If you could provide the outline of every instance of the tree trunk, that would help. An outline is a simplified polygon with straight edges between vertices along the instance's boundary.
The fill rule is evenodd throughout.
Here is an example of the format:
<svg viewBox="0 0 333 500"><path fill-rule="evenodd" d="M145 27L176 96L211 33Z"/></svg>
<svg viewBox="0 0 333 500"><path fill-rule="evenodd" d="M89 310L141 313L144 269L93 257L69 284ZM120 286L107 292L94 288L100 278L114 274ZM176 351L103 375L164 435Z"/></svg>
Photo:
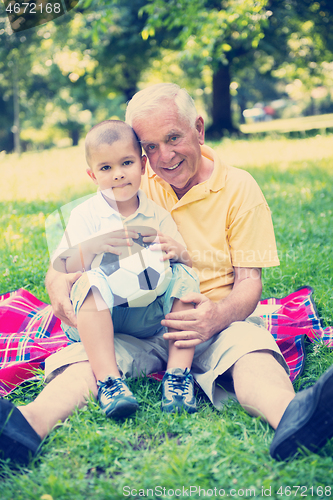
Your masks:
<svg viewBox="0 0 333 500"><path fill-rule="evenodd" d="M212 110L212 125L207 129L206 134L207 138L212 139L218 139L222 137L227 130L230 133L239 131L233 126L231 112L230 79L230 65L223 65L220 62L218 69L213 75L213 87Z"/></svg>
<svg viewBox="0 0 333 500"><path fill-rule="evenodd" d="M72 144L73 146L77 146L79 142L80 133L79 129L74 129L70 131L71 138L72 140Z"/></svg>
<svg viewBox="0 0 333 500"><path fill-rule="evenodd" d="M20 129L20 120L19 116L20 106L19 101L18 78L18 73L17 68L16 61L14 61L13 76L13 99L14 117L14 121L12 129L14 137L14 152L19 155L21 154Z"/></svg>

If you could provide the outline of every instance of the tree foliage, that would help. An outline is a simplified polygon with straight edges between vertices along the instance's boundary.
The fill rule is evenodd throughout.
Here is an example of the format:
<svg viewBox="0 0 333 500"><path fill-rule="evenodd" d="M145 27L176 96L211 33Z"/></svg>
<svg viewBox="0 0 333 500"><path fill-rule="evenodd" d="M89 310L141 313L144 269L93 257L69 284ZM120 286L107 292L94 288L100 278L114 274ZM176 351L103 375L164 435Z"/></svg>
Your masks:
<svg viewBox="0 0 333 500"><path fill-rule="evenodd" d="M235 131L231 108L231 93L236 94L238 105L242 111L249 102L254 103L262 99L273 99L286 89L291 97L298 84L310 92L311 87L327 85L333 80L331 63L333 48L333 6L330 0L204 0L82 0L76 8L52 22L18 33L11 33L6 16L0 14L0 149L13 150L14 103L19 104L19 115L23 145L51 145L66 134L76 143L84 130L98 121L115 115L123 118L126 102L136 92L143 74L147 75L150 68L161 68L161 75L165 75L164 64L181 67L181 80L188 79L188 87L192 90L201 85L206 105L208 97L207 87L213 87L208 112L212 120L208 132L211 137L220 137L223 133Z"/></svg>
<svg viewBox="0 0 333 500"><path fill-rule="evenodd" d="M0 124L0 149L11 150L13 142L9 124L13 124L13 88L12 65L19 70L17 76L19 91L21 124L24 130L21 135L23 140L47 143L54 141L53 130L64 129L76 144L82 131L97 121L118 114L135 92L142 72L149 64L150 60L157 57L160 49L158 42L154 39L144 40L141 34L145 21L138 13L144 2L140 0L125 2L112 0L107 4L101 1L87 0L80 5L80 9L37 28L14 34L9 32L8 21L2 18L2 24L6 29L1 30L0 68L2 72L0 83L0 106L5 112ZM1 132L4 138L1 143Z"/></svg>
<svg viewBox="0 0 333 500"><path fill-rule="evenodd" d="M143 10L149 16L143 33L143 37L154 37L161 29L167 33L170 28L178 28L178 35L176 40L181 46L184 59L192 61L196 71L200 71L207 64L213 71L212 83L213 91L211 107L212 125L208 131L213 136L220 136L226 131L234 131L231 113L230 84L232 80L254 85L266 78L266 87L270 86L272 78L288 77L289 81L296 78L300 78L318 82L323 73L322 62L331 61L333 46L333 37L331 29L333 13L332 3L328 0L319 0L315 2L308 0L266 0L254 1L232 0L172 0L168 2L161 0L150 0ZM246 90L242 89L240 99L246 95Z"/></svg>
<svg viewBox="0 0 333 500"><path fill-rule="evenodd" d="M212 124L207 133L212 136L221 136L225 129L233 132L234 128L231 117L230 98L229 90L231 81L231 66L235 59L243 58L256 49L264 35L263 30L267 24L268 14L266 10L267 0L259 0L255 2L251 0L172 0L167 3L161 0L153 0L142 10L150 15L142 36L155 36L155 33L162 29L178 28L178 35L176 40L182 47L183 55L185 59L193 61L197 72L201 72L205 65L209 65L213 69Z"/></svg>

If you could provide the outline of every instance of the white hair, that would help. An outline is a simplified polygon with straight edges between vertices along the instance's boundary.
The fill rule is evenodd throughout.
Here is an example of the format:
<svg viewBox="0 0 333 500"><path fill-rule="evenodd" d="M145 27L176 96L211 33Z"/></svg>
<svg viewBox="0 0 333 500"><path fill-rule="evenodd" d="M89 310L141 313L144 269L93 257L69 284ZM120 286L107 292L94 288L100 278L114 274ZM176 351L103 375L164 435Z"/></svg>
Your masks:
<svg viewBox="0 0 333 500"><path fill-rule="evenodd" d="M177 107L180 116L188 121L191 127L195 127L195 122L198 114L193 100L186 90L181 88L177 84L169 83L161 83L146 88L136 93L130 101L128 102L125 121L131 126L134 120L137 116L141 116L147 114L153 110L159 108L162 101L173 100Z"/></svg>

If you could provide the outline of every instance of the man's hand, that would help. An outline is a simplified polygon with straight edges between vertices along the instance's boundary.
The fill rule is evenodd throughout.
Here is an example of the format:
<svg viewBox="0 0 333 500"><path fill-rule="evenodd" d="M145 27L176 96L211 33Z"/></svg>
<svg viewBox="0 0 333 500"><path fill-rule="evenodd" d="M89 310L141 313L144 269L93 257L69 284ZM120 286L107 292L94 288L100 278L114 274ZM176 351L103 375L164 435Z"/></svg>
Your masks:
<svg viewBox="0 0 333 500"><path fill-rule="evenodd" d="M72 286L82 274L81 272L66 274L58 272L51 268L50 267L46 279L46 285L55 315L57 317L68 325L73 327L77 327L77 319L74 313L71 301L69 297Z"/></svg>
<svg viewBox="0 0 333 500"><path fill-rule="evenodd" d="M221 321L218 304L213 302L204 295L197 293L190 293L180 299L184 303L195 303L195 308L193 309L169 313L161 323L164 326L178 330L178 332L168 332L164 334L164 338L174 340L177 348L187 348L195 346L210 339L216 333L221 332Z"/></svg>
<svg viewBox="0 0 333 500"><path fill-rule="evenodd" d="M195 304L195 308L190 310L169 313L161 323L164 326L178 330L178 332L169 332L164 334L164 338L174 340L177 348L186 348L195 346L210 339L215 334L221 332L230 325L233 321L243 321L253 312L257 305L260 298L262 289L261 278L261 269L255 268L243 268L235 267L234 270L235 279L232 291L226 298L217 302L213 302L205 296L197 293L191 293L180 299L182 302Z"/></svg>

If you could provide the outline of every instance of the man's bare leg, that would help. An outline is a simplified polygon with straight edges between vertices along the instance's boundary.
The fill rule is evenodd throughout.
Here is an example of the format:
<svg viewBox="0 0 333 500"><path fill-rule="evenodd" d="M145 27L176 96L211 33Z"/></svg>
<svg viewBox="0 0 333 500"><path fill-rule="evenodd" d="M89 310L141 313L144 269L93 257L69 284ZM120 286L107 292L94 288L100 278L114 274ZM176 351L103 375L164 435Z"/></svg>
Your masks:
<svg viewBox="0 0 333 500"><path fill-rule="evenodd" d="M35 431L43 439L49 434L52 429L59 421L63 421L72 414L76 407L80 408L84 406L89 395L92 394L96 397L97 393L96 381L88 361L82 361L69 366L49 383L45 387L35 400L27 405L18 408Z"/></svg>
<svg viewBox="0 0 333 500"><path fill-rule="evenodd" d="M260 416L266 420L275 429L276 429L287 407L296 395L291 382L285 370L272 355L271 351L263 350L250 353L239 359L231 369L231 373L233 378L235 392L239 402L251 415Z"/></svg>

